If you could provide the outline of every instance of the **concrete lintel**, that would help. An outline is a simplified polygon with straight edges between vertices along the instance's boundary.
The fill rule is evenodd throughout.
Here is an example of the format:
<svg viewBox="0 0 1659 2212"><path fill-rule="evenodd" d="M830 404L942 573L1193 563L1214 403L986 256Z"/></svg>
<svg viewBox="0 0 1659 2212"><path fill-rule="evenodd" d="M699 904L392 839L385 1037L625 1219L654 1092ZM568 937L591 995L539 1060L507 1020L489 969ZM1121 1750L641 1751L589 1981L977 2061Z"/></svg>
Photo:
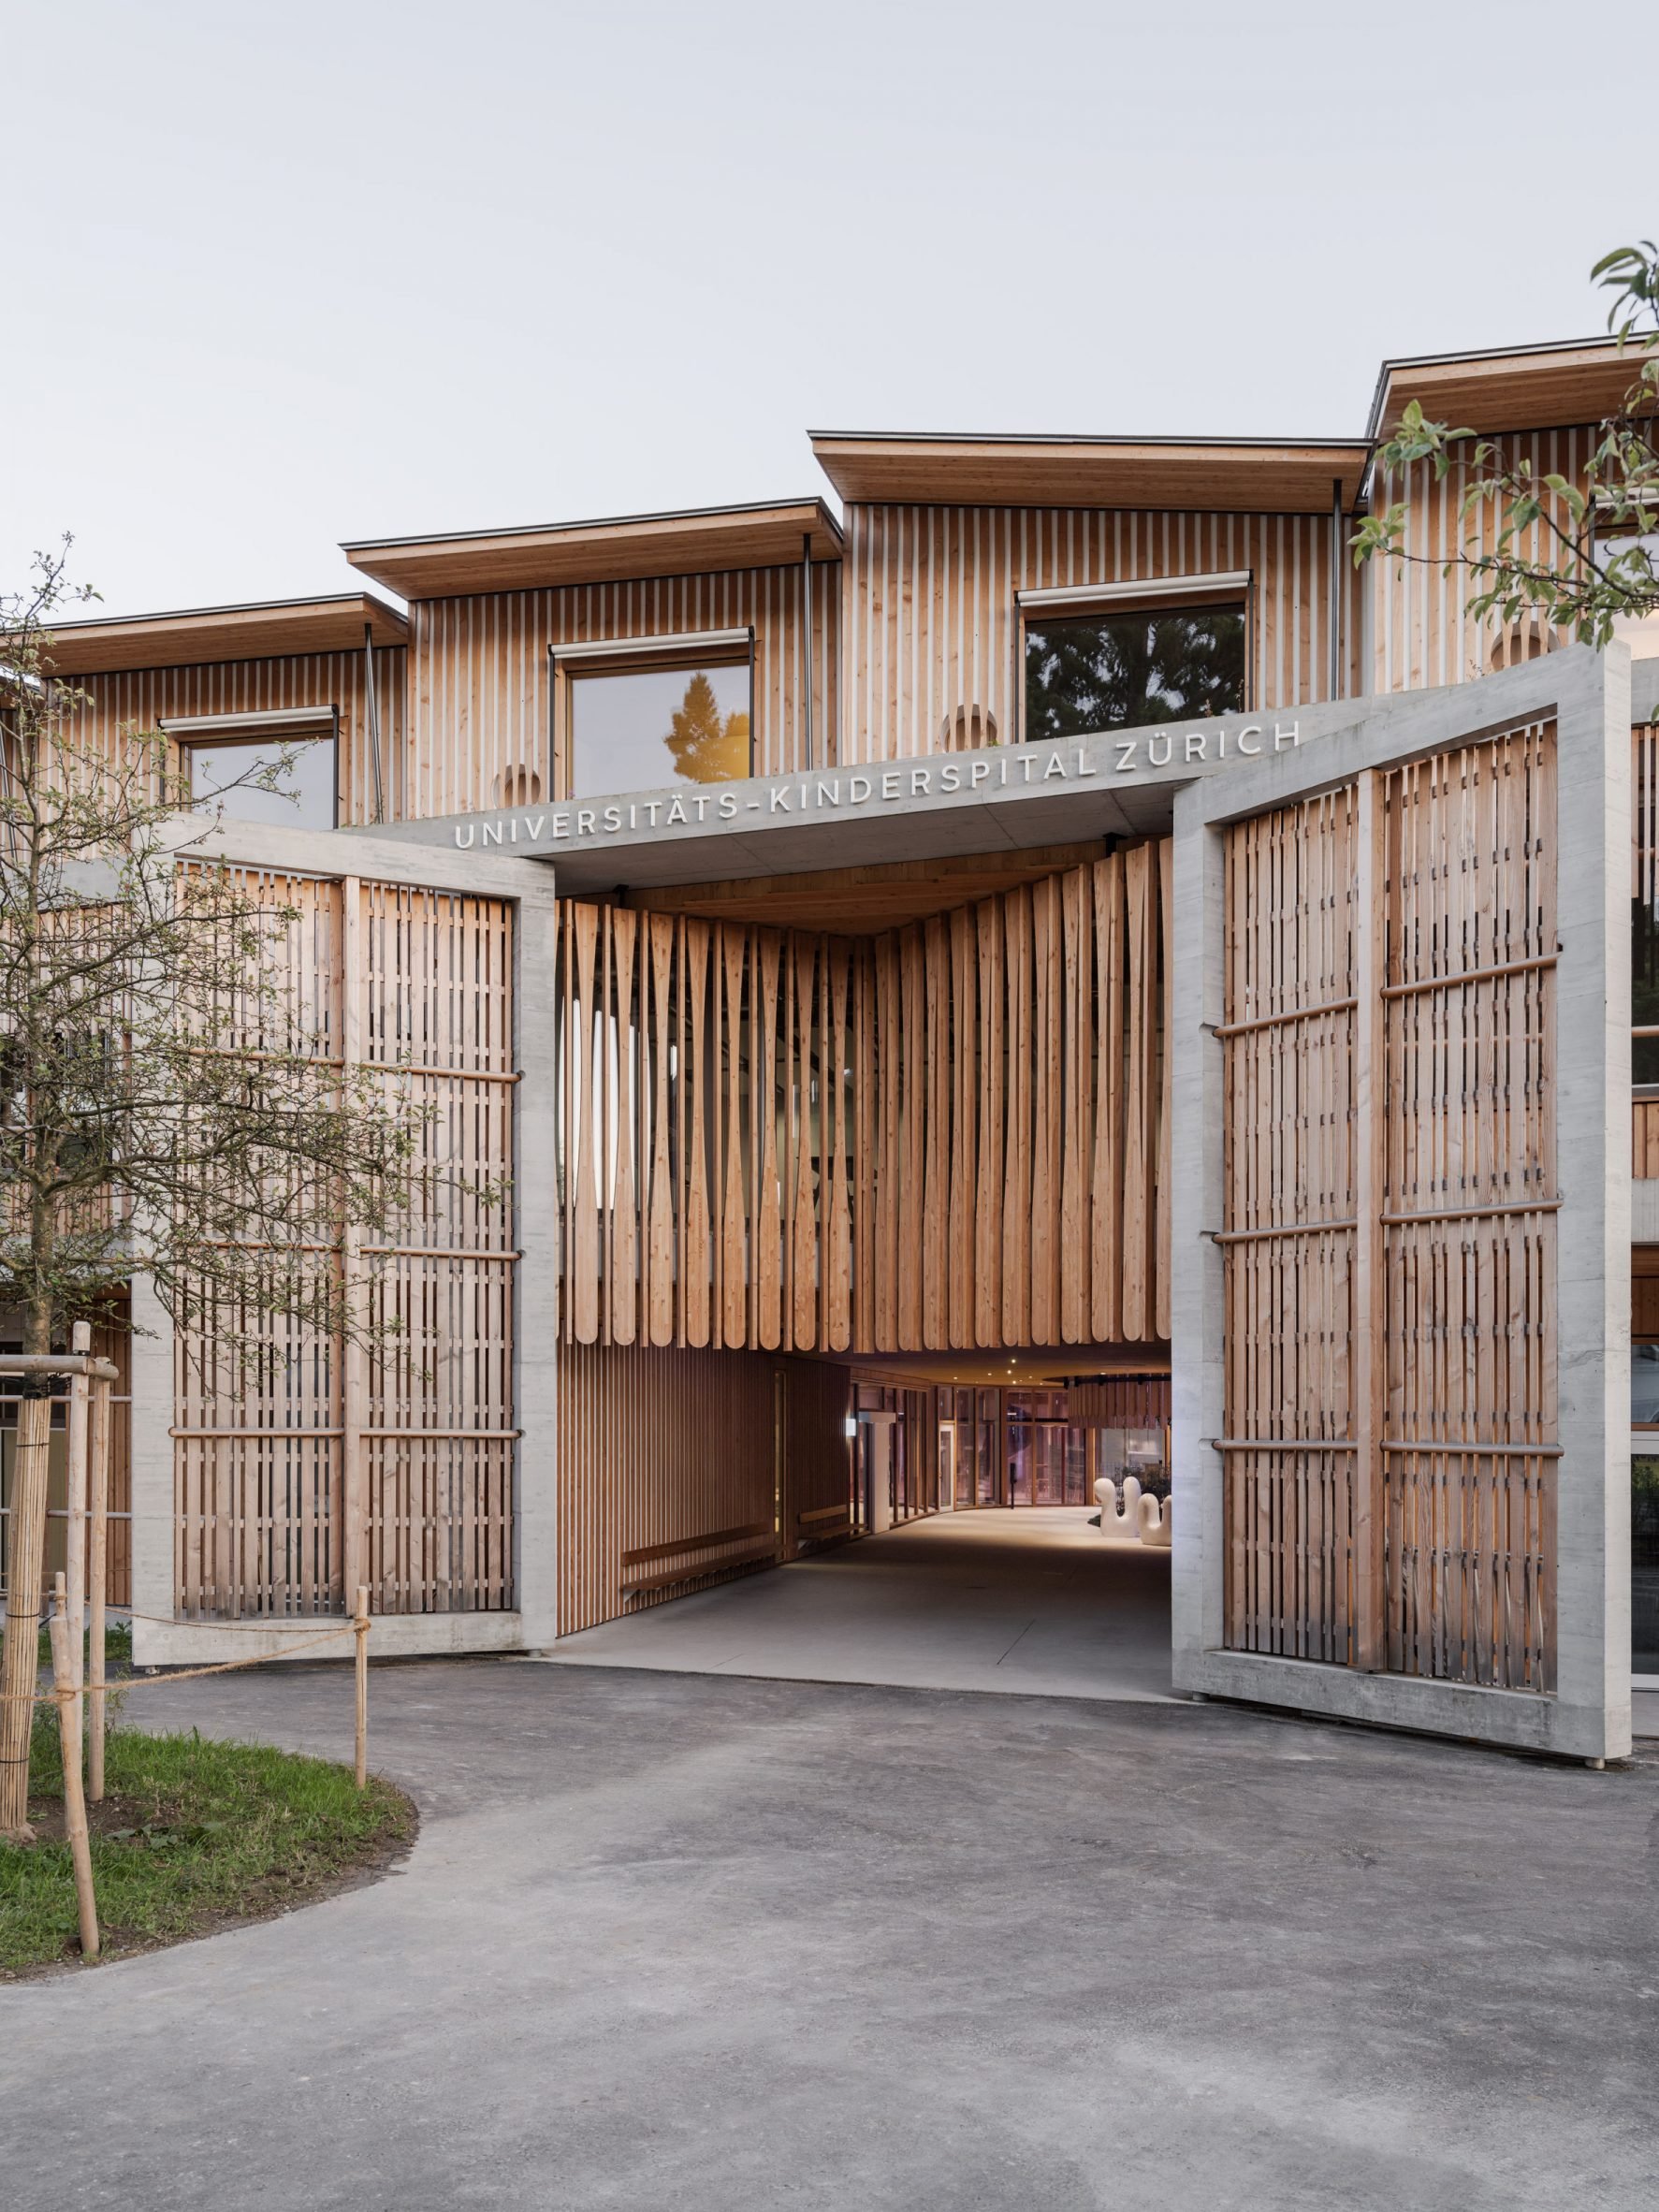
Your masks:
<svg viewBox="0 0 1659 2212"><path fill-rule="evenodd" d="M1276 744L1304 749L1375 715L1375 701L1350 700L952 753L841 764L789 775L427 818L377 828L374 836L445 848L453 858L496 858L505 850L557 861L566 892L800 872L1081 840L1099 836L1164 834L1175 791L1198 779L1229 777ZM677 802L684 811L702 802L706 819L651 822ZM608 832L599 826L607 809L621 814L623 827ZM595 828L575 834L582 810L595 817ZM727 817L706 818L707 808L728 805Z"/></svg>
<svg viewBox="0 0 1659 2212"><path fill-rule="evenodd" d="M256 1658L329 1662L354 1659L354 1641L342 1616L226 1622L181 1621L147 1623L141 1647L135 1639L135 1663L142 1666L196 1666ZM370 1658L516 1652L526 1648L523 1615L517 1611L371 1615ZM305 1642L337 1630L342 1631L327 1642Z"/></svg>
<svg viewBox="0 0 1659 2212"><path fill-rule="evenodd" d="M1229 774L1190 782L1196 819L1216 823L1237 821L1346 783L1362 769L1386 767L1495 735L1532 721L1585 712L1601 720L1605 697L1604 655L1576 645L1489 677L1434 690L1376 695L1357 704L1364 709L1331 734L1341 742L1311 753L1307 744L1236 766ZM1628 663L1627 648L1614 645L1605 659Z"/></svg>
<svg viewBox="0 0 1659 2212"><path fill-rule="evenodd" d="M1578 1758L1627 1756L1628 1738L1619 1749L1583 1709L1564 1707L1553 1696L1392 1674L1374 1673L1267 1654L1215 1650L1174 1655L1171 1679L1176 1691L1292 1709L1320 1716L1492 1742L1507 1747Z"/></svg>
<svg viewBox="0 0 1659 2212"><path fill-rule="evenodd" d="M165 841L182 858L196 858L336 880L348 875L435 890L541 903L553 900L554 887L546 866L501 854L460 854L431 844L415 847L389 833L389 824L365 831L311 830L235 821L211 822L186 813L165 824Z"/></svg>

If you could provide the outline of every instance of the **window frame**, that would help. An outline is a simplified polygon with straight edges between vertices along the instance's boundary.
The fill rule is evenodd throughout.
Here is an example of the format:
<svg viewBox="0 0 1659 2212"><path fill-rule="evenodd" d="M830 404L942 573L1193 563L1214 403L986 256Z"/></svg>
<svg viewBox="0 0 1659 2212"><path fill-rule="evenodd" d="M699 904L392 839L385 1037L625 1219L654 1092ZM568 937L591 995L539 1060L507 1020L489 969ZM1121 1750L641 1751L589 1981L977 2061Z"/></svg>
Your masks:
<svg viewBox="0 0 1659 2212"><path fill-rule="evenodd" d="M337 703L310 706L192 716L159 716L157 725L189 770L190 789L185 811L196 811L196 794L194 788L194 753L198 747L255 747L264 740L282 744L327 741L333 755L329 830L341 826L341 713Z"/></svg>
<svg viewBox="0 0 1659 2212"><path fill-rule="evenodd" d="M656 671L694 673L698 668L744 666L748 671L749 741L749 776L754 777L758 735L756 713L756 632L752 624L718 630L570 642L549 646L548 783L553 805L566 805L572 802L572 778L575 763L572 683L585 676L618 676Z"/></svg>
<svg viewBox="0 0 1659 2212"><path fill-rule="evenodd" d="M1092 614L1130 615L1176 603L1177 611L1212 606L1243 609L1244 624L1244 691L1238 712L1246 715L1255 712L1256 589L1253 568L1115 582L1017 590L1014 595L1012 745L1027 744L1026 652L1028 618L1033 614L1059 618L1085 618Z"/></svg>

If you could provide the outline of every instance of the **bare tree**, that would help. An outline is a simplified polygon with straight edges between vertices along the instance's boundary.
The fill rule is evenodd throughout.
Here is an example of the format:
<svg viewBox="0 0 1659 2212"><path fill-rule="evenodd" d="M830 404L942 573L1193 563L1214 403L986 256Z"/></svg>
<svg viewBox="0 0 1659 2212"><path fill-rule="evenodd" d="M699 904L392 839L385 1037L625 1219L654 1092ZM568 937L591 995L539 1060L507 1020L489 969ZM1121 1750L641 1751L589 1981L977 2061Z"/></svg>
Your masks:
<svg viewBox="0 0 1659 2212"><path fill-rule="evenodd" d="M1471 588L1466 610L1478 620L1494 617L1507 628L1530 616L1599 648L1612 638L1617 621L1659 612L1659 245L1645 241L1611 251L1594 266L1591 279L1614 295L1608 326L1632 357L1631 380L1618 410L1603 421L1583 477L1576 483L1556 473L1539 473L1521 451L1424 416L1419 402L1408 401L1397 430L1379 447L1375 462L1387 473L1427 461L1437 484L1456 468L1469 471L1460 511L1465 522L1483 511L1496 516L1499 526L1489 548L1473 551L1467 544L1449 557L1415 555L1407 549L1408 502L1364 519L1350 543L1357 565L1380 554L1404 564L1430 564L1464 575Z"/></svg>
<svg viewBox="0 0 1659 2212"><path fill-rule="evenodd" d="M345 1067L297 990L285 941L298 915L257 878L200 852L211 820L181 821L187 798L161 732L127 730L110 746L93 735L84 695L53 674L51 618L69 600L65 553L39 557L28 589L0 599L0 1301L31 1354L61 1349L75 1320L102 1318L139 1268L185 1337L251 1369L268 1359L274 1316L337 1337L367 1337L375 1326L347 1298L334 1253L347 1227L383 1232L430 1175L422 1134L427 1116L395 1070ZM43 1569L51 1410L47 1377L27 1378L19 1410L7 1547L7 1607L0 1688L0 1835L26 1839L29 1725ZM267 755L241 782L280 791L290 762Z"/></svg>

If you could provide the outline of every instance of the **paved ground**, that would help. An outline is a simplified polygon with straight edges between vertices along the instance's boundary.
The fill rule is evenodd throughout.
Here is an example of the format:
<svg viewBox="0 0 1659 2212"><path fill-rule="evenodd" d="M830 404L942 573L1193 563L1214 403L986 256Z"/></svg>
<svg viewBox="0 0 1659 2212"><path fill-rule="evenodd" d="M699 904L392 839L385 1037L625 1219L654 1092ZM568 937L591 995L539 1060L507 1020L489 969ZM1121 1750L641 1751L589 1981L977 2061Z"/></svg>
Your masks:
<svg viewBox="0 0 1659 2212"><path fill-rule="evenodd" d="M1608 1774L1216 1709L850 1687L494 1662L389 1665L373 1677L373 1759L420 1798L426 1825L403 1872L293 1917L147 1958L0 1992L7 2209L537 2211L766 2212L795 2205L857 2212L1616 2212L1652 2205L1659 2014L1659 1764ZM350 1679L306 1668L146 1691L150 1714L338 1754L349 1748Z"/></svg>
<svg viewBox="0 0 1659 2212"><path fill-rule="evenodd" d="M617 1621L560 1641L549 1657L557 1663L659 1667L762 1677L1123 1699L1170 1698L1170 1555L1088 1526L1089 1508L1012 1510L983 1509L935 1518Z"/></svg>

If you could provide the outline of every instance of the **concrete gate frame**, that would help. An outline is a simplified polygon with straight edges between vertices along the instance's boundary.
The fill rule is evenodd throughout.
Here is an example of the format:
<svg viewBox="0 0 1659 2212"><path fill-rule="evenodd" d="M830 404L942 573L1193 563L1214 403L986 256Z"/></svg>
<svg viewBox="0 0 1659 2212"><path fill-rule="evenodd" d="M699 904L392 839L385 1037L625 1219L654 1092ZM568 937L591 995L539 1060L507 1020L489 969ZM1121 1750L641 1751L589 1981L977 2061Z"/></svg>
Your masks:
<svg viewBox="0 0 1659 2212"><path fill-rule="evenodd" d="M515 1060L512 1211L516 1251L512 1382L516 1439L513 1451L514 1607L509 1610L373 1615L373 1649L377 1656L533 1649L554 1640L556 1596L556 1520L552 1469L536 1463L556 1433L559 1248L557 1095L553 1064L557 916L553 872L545 863L458 852L369 834L307 830L228 821L210 826L183 816L173 832L177 848L192 857L338 883L346 880L509 901L514 909L513 988ZM133 1285L131 1481L134 1660L139 1666L200 1664L222 1659L280 1656L285 1644L317 1632L315 1616L206 1622L176 1618L175 1556L174 1329L147 1277L139 1273Z"/></svg>
<svg viewBox="0 0 1659 2212"><path fill-rule="evenodd" d="M1360 720L1316 749L1286 752L1186 786L1174 800L1172 1342L1173 1487L1172 1669L1176 1690L1559 1754L1597 1763L1630 1752L1629 1437L1631 669L1627 648L1616 644L1601 653L1575 647L1487 678L1433 692L1378 697ZM1339 787L1353 779L1552 718L1558 745L1556 1043L1558 1157L1557 1325L1560 1427L1556 1685L1552 1695L1390 1673L1225 1647L1226 1529L1219 1440L1224 1432L1223 1215L1224 1054L1224 829L1249 817Z"/></svg>

